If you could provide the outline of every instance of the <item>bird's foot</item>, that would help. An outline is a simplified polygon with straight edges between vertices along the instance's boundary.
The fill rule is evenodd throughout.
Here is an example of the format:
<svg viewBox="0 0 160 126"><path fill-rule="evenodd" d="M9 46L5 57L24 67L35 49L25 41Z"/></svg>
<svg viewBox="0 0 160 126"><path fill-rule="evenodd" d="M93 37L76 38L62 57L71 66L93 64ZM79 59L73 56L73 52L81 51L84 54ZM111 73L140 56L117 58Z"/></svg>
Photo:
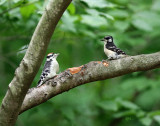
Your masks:
<svg viewBox="0 0 160 126"><path fill-rule="evenodd" d="M101 62L105 62L104 58Z"/></svg>
<svg viewBox="0 0 160 126"><path fill-rule="evenodd" d="M112 57L108 57L108 60L114 60L116 59Z"/></svg>
<svg viewBox="0 0 160 126"><path fill-rule="evenodd" d="M110 60L108 59L104 60L104 59L100 62L104 63L105 62Z"/></svg>
<svg viewBox="0 0 160 126"><path fill-rule="evenodd" d="M52 77L49 79L53 79L57 77L59 75L57 74Z"/></svg>

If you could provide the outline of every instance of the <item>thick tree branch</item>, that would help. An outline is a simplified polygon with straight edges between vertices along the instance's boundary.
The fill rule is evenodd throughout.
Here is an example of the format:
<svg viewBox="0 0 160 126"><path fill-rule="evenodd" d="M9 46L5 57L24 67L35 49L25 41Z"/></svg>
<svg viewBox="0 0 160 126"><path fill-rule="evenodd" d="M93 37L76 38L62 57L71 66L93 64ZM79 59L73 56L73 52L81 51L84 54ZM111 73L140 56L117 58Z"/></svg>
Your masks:
<svg viewBox="0 0 160 126"><path fill-rule="evenodd" d="M0 110L0 126L10 126L14 125L20 110L22 103L27 92L40 66L45 54L50 40L56 26L60 18L67 7L70 4L71 0L50 0L40 21L39 22L33 35L27 51L24 57L19 66L16 70L15 72L15 76L9 85L8 90L2 102L2 104Z"/></svg>
<svg viewBox="0 0 160 126"><path fill-rule="evenodd" d="M27 94L22 105L22 107L20 113L21 113L48 100L49 99L61 93L83 84L95 81L102 80L119 76L133 72L140 71L144 71L153 69L158 68L160 67L160 52L144 55L131 56L124 58L116 60L108 61L102 61L104 62L98 61L93 61L89 63L79 67L70 68L63 72L53 79L48 80L45 84L40 87L36 88L31 88Z"/></svg>

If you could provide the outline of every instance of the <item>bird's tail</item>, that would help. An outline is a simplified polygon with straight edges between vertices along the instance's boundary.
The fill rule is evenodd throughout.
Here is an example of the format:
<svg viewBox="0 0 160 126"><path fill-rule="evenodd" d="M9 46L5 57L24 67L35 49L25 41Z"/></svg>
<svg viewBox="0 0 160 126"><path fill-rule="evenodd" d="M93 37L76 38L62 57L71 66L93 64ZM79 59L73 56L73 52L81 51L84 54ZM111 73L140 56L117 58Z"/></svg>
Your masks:
<svg viewBox="0 0 160 126"><path fill-rule="evenodd" d="M40 79L38 82L37 87L40 87L43 83L44 82Z"/></svg>

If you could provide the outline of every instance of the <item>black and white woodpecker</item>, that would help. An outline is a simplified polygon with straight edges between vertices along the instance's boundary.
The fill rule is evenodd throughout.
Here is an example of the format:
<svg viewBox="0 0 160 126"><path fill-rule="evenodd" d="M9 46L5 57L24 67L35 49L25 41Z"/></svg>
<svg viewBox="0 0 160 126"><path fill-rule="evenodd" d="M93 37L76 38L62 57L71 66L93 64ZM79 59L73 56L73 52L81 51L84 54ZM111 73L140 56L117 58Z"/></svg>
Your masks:
<svg viewBox="0 0 160 126"><path fill-rule="evenodd" d="M125 57L127 56L125 52L116 47L115 43L114 45L113 37L111 36L105 36L101 41L105 42L104 43L104 52L107 56L109 60L113 60Z"/></svg>
<svg viewBox="0 0 160 126"><path fill-rule="evenodd" d="M59 65L56 59L58 57L59 53L57 54L53 53L49 53L47 56L47 57L43 70L41 74L40 79L37 85L37 87L42 86L40 85L44 84L44 82L48 80L48 79L53 77L56 76L59 71Z"/></svg>

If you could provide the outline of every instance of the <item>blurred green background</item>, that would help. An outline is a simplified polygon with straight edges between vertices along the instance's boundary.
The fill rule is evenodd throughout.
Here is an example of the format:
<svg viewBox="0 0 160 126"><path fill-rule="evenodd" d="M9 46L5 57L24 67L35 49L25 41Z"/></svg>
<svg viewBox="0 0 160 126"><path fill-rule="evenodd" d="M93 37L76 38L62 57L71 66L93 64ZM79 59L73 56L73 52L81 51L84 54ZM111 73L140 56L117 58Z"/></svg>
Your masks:
<svg viewBox="0 0 160 126"><path fill-rule="evenodd" d="M60 53L58 59L60 66L60 72L61 72L68 68L82 65L94 60L98 60L107 59L103 51L103 43L99 40L106 35L113 35L116 45L130 55L146 54L160 51L160 0L78 0L73 0L73 1L65 12L58 24L51 41L46 54L51 52ZM27 111L20 115L15 126L53 126L51 125L60 126L160 126L160 69L156 69L151 71L141 72L137 72L111 79L95 82L78 87L59 95L44 103L32 109ZM39 0L28 1L30 0L1 0L0 3L0 102L1 102L6 92L8 85L13 78L15 69L17 68L25 53L32 35L39 20L48 1ZM42 65L32 85L32 87L36 86L43 67ZM45 60L44 58L43 65Z"/></svg>

